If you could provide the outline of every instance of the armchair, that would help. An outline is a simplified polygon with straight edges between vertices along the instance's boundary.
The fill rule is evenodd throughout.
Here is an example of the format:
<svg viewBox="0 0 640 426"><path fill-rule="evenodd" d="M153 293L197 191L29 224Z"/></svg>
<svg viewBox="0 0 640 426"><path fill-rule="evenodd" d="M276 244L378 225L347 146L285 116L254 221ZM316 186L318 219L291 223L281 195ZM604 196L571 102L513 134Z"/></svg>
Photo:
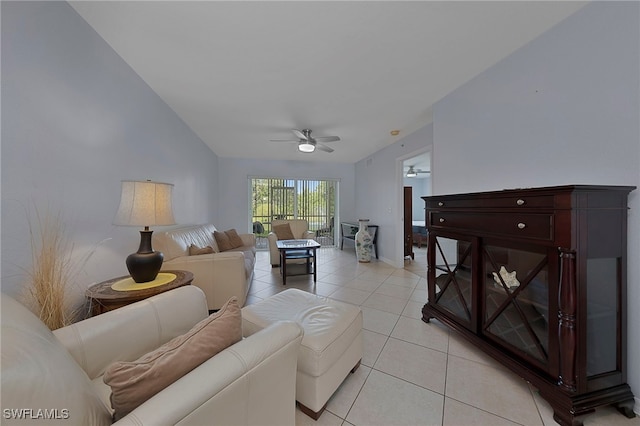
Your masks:
<svg viewBox="0 0 640 426"><path fill-rule="evenodd" d="M3 424L21 424L39 414L37 424L64 424L111 425L110 389L101 378L108 365L117 360L132 361L187 331L209 314L204 293L195 286L185 286L103 314L51 332L35 315L11 297L2 294L2 388L1 411L16 414L3 419ZM115 424L121 425L192 424L248 425L255 424L295 424L295 388L297 357L303 330L294 322L279 322L257 334L248 337L217 354L149 399Z"/></svg>
<svg viewBox="0 0 640 426"><path fill-rule="evenodd" d="M303 219L292 219L288 220L273 220L271 223L271 228L272 230L267 236L270 254L270 262L273 268L279 266L280 260L280 256L279 251L276 245L276 241L280 238L272 231L276 226L283 225L288 223L291 229L294 239L311 239L315 238L315 232L308 230L308 221Z"/></svg>

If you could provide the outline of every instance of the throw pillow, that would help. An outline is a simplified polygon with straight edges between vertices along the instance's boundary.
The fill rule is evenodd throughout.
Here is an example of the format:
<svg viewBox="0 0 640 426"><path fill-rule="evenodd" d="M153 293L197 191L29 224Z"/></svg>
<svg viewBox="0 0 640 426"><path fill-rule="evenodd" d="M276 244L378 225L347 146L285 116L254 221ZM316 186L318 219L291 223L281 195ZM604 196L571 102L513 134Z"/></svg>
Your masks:
<svg viewBox="0 0 640 426"><path fill-rule="evenodd" d="M279 225L273 226L273 231L276 235L278 240L288 240L295 239L295 238L291 230L290 224L288 223L287 223Z"/></svg>
<svg viewBox="0 0 640 426"><path fill-rule="evenodd" d="M210 246L202 247L202 248L197 246L193 244L191 244L189 248L189 256L196 255L209 254L214 252L213 248Z"/></svg>
<svg viewBox="0 0 640 426"><path fill-rule="evenodd" d="M229 238L224 232L214 231L214 237L221 253L222 252L227 251L232 249L231 242L230 244Z"/></svg>
<svg viewBox="0 0 640 426"><path fill-rule="evenodd" d="M157 349L132 362L116 362L110 365L105 372L102 380L112 388L111 401L115 421L125 416L147 400L216 354L242 339L242 324L241 311L236 297L232 297L219 311L202 320L187 333L173 339Z"/></svg>
<svg viewBox="0 0 640 426"><path fill-rule="evenodd" d="M237 248L243 246L244 244L241 238L235 229L231 229L227 231L225 231L225 233L229 240L230 244L233 248Z"/></svg>

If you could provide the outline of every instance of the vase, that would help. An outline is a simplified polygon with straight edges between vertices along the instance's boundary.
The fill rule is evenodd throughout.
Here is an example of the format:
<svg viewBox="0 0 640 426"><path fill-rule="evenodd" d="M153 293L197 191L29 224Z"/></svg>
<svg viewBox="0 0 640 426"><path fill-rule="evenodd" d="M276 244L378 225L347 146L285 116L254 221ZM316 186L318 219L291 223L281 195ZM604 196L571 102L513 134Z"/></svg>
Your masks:
<svg viewBox="0 0 640 426"><path fill-rule="evenodd" d="M355 245L356 255L359 262L363 263L367 263L371 261L372 247L372 238L368 230L368 225L369 219L359 219L359 228L355 235Z"/></svg>

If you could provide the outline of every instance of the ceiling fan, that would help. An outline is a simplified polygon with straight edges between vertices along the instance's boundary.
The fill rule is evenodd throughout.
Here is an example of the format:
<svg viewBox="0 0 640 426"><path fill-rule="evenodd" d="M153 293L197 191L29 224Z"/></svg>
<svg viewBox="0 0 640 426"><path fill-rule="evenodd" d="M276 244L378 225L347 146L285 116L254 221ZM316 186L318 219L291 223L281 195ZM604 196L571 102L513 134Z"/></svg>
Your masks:
<svg viewBox="0 0 640 426"><path fill-rule="evenodd" d="M430 171L422 171L424 170L414 168L414 166L409 166L409 168L405 176L408 178L412 178L417 176L419 173L422 174L430 174Z"/></svg>
<svg viewBox="0 0 640 426"><path fill-rule="evenodd" d="M298 151L305 153L311 153L318 149L330 153L335 150L319 142L329 143L327 142L341 141L340 137L336 136L312 137L310 129L296 130L298 129L290 129L299 140L271 140L271 142L298 142Z"/></svg>

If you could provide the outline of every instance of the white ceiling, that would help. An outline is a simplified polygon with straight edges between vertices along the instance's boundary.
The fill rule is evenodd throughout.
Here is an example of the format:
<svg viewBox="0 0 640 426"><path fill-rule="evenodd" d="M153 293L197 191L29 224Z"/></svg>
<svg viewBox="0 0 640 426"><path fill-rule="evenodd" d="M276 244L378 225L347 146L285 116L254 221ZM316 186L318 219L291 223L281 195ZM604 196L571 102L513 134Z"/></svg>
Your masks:
<svg viewBox="0 0 640 426"><path fill-rule="evenodd" d="M232 157L321 161L356 162L430 122L432 105L450 92L576 11L584 2L540 1L446 1L353 1L194 1L80 1L69 3L219 157ZM314 136L339 135L343 140L331 143L336 152L297 153L296 144L276 143L268 140L292 138L291 128L312 128ZM392 129L401 130L398 136L389 135Z"/></svg>

